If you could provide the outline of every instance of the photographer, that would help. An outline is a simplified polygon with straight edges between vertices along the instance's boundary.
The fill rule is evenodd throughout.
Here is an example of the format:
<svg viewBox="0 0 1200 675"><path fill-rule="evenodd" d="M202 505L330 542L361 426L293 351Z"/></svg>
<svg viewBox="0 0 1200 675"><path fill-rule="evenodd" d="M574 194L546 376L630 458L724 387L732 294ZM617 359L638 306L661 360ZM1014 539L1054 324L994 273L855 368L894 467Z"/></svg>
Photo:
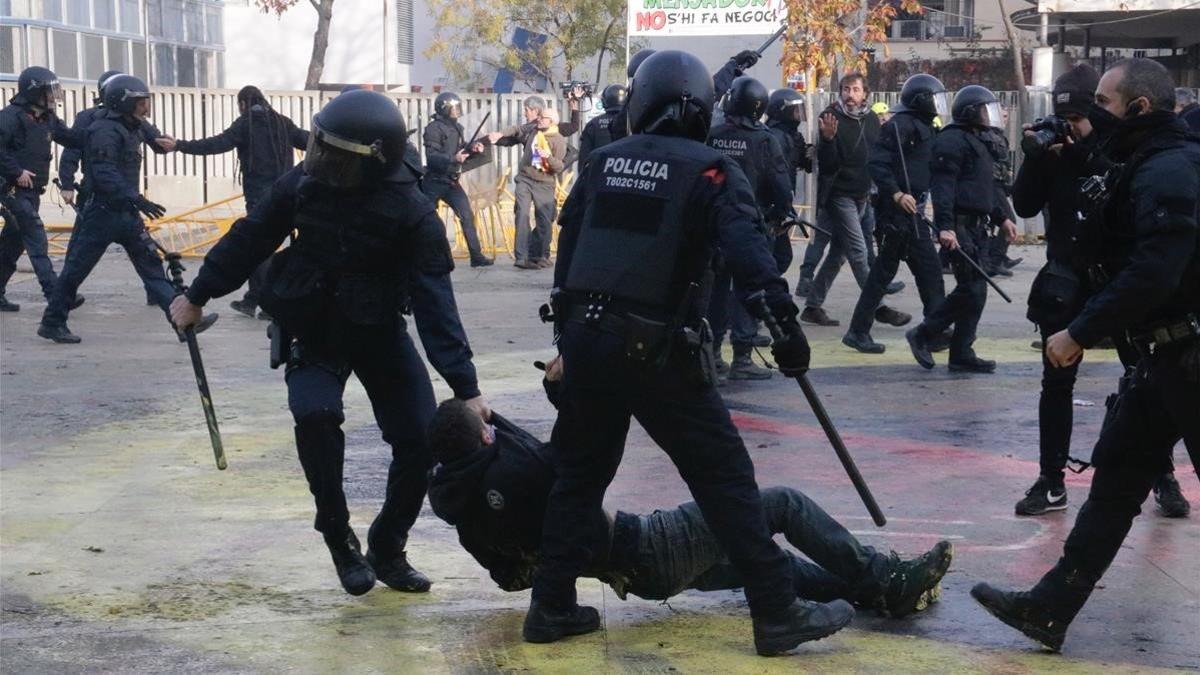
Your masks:
<svg viewBox="0 0 1200 675"><path fill-rule="evenodd" d="M1044 351L1049 336L1066 327L1079 313L1090 291L1086 286L1089 247L1078 214L1084 209L1079 192L1080 179L1106 172L1111 163L1097 151L1098 141L1086 116L1100 75L1090 66L1083 63L1058 78L1053 89L1054 115L1027 128L1022 144L1027 158L1017 175L1012 197L1018 216L1031 217L1045 209L1046 264L1039 273L1030 292L1028 317L1038 326L1043 339L1043 373L1039 409L1040 476L1015 507L1016 515L1034 516L1068 508L1063 474L1069 454L1073 420L1072 398L1079 362L1057 369L1048 360ZM1188 514L1189 506L1169 473L1156 492L1163 514L1173 518ZM1136 361L1125 344L1118 352L1127 367Z"/></svg>

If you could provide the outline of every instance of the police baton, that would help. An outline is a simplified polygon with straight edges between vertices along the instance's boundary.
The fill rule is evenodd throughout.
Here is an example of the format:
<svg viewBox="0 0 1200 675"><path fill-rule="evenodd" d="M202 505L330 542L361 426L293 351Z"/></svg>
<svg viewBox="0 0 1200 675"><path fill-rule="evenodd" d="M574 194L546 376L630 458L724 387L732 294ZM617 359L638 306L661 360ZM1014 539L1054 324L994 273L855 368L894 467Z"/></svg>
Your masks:
<svg viewBox="0 0 1200 675"><path fill-rule="evenodd" d="M973 258L964 251L960 246L954 249L970 266L974 268L999 295L1008 303L1012 303L1011 297L999 286L994 281Z"/></svg>
<svg viewBox="0 0 1200 675"><path fill-rule="evenodd" d="M189 351L202 406L205 416L216 465L219 470L224 470L228 467L215 412L195 332L192 327L187 327L183 332ZM155 245L165 258L171 277L171 281L178 294L182 294L188 289L183 280L184 267L181 261L182 255L176 252L168 252L155 240Z"/></svg>
<svg viewBox="0 0 1200 675"><path fill-rule="evenodd" d="M875 524L880 527L885 526L887 521L856 465L854 461L806 374L800 374L794 378L799 385L812 410ZM761 290L753 295L761 306L764 321L774 341L783 342L786 338L766 303L765 294Z"/></svg>
<svg viewBox="0 0 1200 675"><path fill-rule="evenodd" d="M786 22L784 22L779 29L760 46L756 51L756 52L760 58L767 49L783 35L787 27Z"/></svg>

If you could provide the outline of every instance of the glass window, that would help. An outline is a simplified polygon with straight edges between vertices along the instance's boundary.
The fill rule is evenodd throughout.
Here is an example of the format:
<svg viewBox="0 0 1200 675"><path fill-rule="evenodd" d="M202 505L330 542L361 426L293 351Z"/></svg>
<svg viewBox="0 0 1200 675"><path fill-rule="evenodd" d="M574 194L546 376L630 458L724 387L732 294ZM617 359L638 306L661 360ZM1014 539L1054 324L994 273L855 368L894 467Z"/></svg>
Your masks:
<svg viewBox="0 0 1200 675"><path fill-rule="evenodd" d="M146 4L148 25L149 25L149 34L152 36L163 37L162 26L162 0L148 0Z"/></svg>
<svg viewBox="0 0 1200 675"><path fill-rule="evenodd" d="M196 86L201 87L214 87L209 80L211 70L210 64L211 58L211 52L207 52L199 49L196 53L196 70L197 74L196 81Z"/></svg>
<svg viewBox="0 0 1200 675"><path fill-rule="evenodd" d="M140 6L139 0L121 0L120 4L121 8L121 31L129 33L141 33Z"/></svg>
<svg viewBox="0 0 1200 675"><path fill-rule="evenodd" d="M66 14L67 22L74 25L83 26L90 26L90 17L89 4L88 0L65 0L66 6Z"/></svg>
<svg viewBox="0 0 1200 675"><path fill-rule="evenodd" d="M107 38L107 69L112 70L117 70L127 73L129 72L128 41L119 39Z"/></svg>
<svg viewBox="0 0 1200 675"><path fill-rule="evenodd" d="M95 27L108 30L117 30L116 9L115 0L94 0L93 4Z"/></svg>
<svg viewBox="0 0 1200 675"><path fill-rule="evenodd" d="M22 26L0 26L0 72L14 74L19 73L24 67L24 47ZM0 9L3 9L3 2L0 2Z"/></svg>
<svg viewBox="0 0 1200 675"><path fill-rule="evenodd" d="M98 79L105 69L104 48L103 38L99 36L83 34L83 75L86 79L93 80Z"/></svg>
<svg viewBox="0 0 1200 675"><path fill-rule="evenodd" d="M144 42L140 41L136 41L131 44L132 49L131 68L131 74L145 81L149 80L147 72L147 63L146 46Z"/></svg>
<svg viewBox="0 0 1200 675"><path fill-rule="evenodd" d="M172 40L184 40L183 11L182 0L163 0L162 7L162 37Z"/></svg>
<svg viewBox="0 0 1200 675"><path fill-rule="evenodd" d="M77 33L68 31L52 30L53 46L53 69L59 78L68 78L75 79L79 78Z"/></svg>
<svg viewBox="0 0 1200 675"><path fill-rule="evenodd" d="M174 86L176 82L175 78L176 74L175 63L174 50L171 45L153 45L154 53L154 84L160 86Z"/></svg>
<svg viewBox="0 0 1200 675"><path fill-rule="evenodd" d="M29 63L38 64L48 64L50 61L49 56L48 45L47 30L43 28L30 27L29 34Z"/></svg>
<svg viewBox="0 0 1200 675"><path fill-rule="evenodd" d="M180 47L176 50L177 60L177 70L178 76L176 82L177 86L186 87L192 87L196 86L195 49Z"/></svg>
<svg viewBox="0 0 1200 675"><path fill-rule="evenodd" d="M27 0L0 0L0 16L21 18L27 16L28 8L24 6L27 4ZM13 43L7 41L2 45L6 47ZM7 35L7 31L3 34Z"/></svg>
<svg viewBox="0 0 1200 675"><path fill-rule="evenodd" d="M61 21L63 16L62 11L61 0L43 0L43 17L48 20Z"/></svg>
<svg viewBox="0 0 1200 675"><path fill-rule="evenodd" d="M184 13L185 17L186 41L198 44L206 44L204 32L204 20L201 6L193 3L185 6Z"/></svg>
<svg viewBox="0 0 1200 675"><path fill-rule="evenodd" d="M207 32L208 44L219 45L223 43L222 18L222 9L210 7L206 9L205 15L207 26Z"/></svg>

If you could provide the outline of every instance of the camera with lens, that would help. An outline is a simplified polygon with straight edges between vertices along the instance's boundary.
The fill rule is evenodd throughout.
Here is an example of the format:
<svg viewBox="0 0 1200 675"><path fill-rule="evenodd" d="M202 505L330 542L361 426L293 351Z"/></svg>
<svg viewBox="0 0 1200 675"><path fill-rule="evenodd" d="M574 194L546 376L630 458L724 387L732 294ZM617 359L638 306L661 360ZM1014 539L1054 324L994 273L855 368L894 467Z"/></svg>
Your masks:
<svg viewBox="0 0 1200 675"><path fill-rule="evenodd" d="M568 99L575 98L574 90L579 87L583 93L578 98L593 98L593 84L583 81L570 81L561 83L560 87L563 97Z"/></svg>
<svg viewBox="0 0 1200 675"><path fill-rule="evenodd" d="M1053 115L1037 119L1029 129L1032 135L1025 135L1022 140L1022 148L1027 155L1036 155L1053 145L1065 143L1067 138L1072 135L1072 128L1065 118Z"/></svg>

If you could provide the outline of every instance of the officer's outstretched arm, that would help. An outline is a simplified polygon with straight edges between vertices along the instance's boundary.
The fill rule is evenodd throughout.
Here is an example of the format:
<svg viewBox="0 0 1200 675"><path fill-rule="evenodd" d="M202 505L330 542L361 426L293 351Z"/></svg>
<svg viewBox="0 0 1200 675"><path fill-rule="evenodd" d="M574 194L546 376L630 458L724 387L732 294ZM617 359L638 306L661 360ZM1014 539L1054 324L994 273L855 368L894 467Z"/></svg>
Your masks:
<svg viewBox="0 0 1200 675"><path fill-rule="evenodd" d="M1200 239L1199 225L1196 218L1197 202L1200 198L1200 182L1195 165L1183 151L1159 153L1138 168L1130 189L1133 200L1133 222L1136 228L1136 244L1129 262L1101 291L1090 298L1084 309L1068 328L1071 337L1085 348L1090 348L1106 336L1121 334L1124 330L1138 325L1147 315L1166 301L1178 286Z"/></svg>
<svg viewBox="0 0 1200 675"><path fill-rule="evenodd" d="M475 368L472 362L473 355L461 322L452 287L450 273L454 266L442 220L432 211L418 225L417 253L410 279L413 314L419 335L429 361L451 388L456 398L470 400L480 396Z"/></svg>
<svg viewBox="0 0 1200 675"><path fill-rule="evenodd" d="M192 304L202 307L210 298L220 297L238 289L261 263L274 253L293 229L297 186L302 175L302 169L298 167L286 173L273 185L266 199L247 215L236 222L206 256L200 270L186 294Z"/></svg>
<svg viewBox="0 0 1200 675"><path fill-rule="evenodd" d="M86 141L86 135L85 130L69 127L56 116L51 116L52 135L53 141L66 148L82 149Z"/></svg>

